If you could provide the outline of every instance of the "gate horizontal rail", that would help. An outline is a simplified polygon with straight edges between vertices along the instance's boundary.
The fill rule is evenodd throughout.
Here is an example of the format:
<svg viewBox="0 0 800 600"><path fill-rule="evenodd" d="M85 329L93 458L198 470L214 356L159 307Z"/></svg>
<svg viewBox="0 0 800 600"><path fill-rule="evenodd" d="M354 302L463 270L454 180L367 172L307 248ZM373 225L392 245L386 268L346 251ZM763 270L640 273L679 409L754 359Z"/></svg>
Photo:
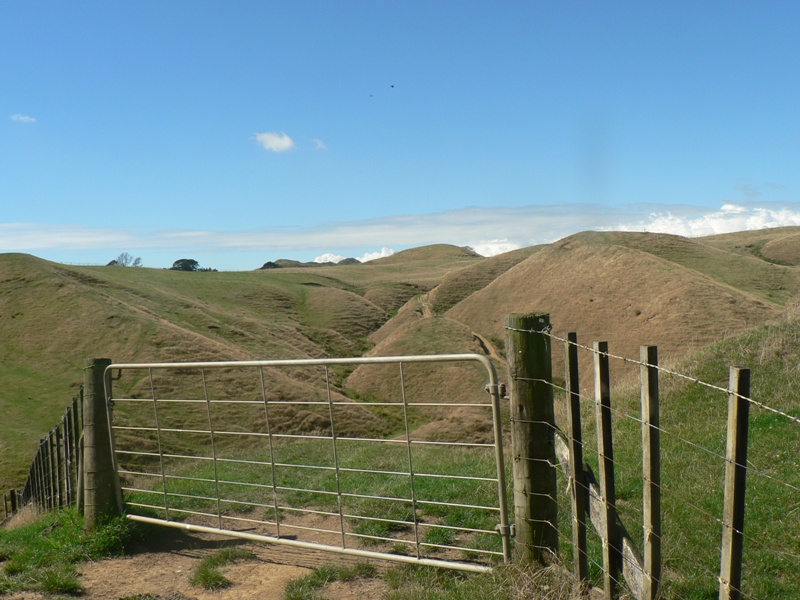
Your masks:
<svg viewBox="0 0 800 600"><path fill-rule="evenodd" d="M480 572L492 567L475 560L510 560L510 529L508 521L499 389L495 368L487 357L474 354L452 354L358 358L168 363L120 363L107 366L105 380L114 467L120 480L118 499L130 519L193 531L215 533L249 540L328 550L332 552ZM453 392L419 385L411 392L414 369L427 363L476 363L486 371L489 402L459 397L450 402L438 399ZM431 439L413 433L415 418L445 409L488 410L492 442L463 439ZM345 397L332 381L332 367L397 368L389 395L398 399L357 402ZM393 414L399 426L393 437L376 437L353 430L351 421L365 410ZM300 418L312 423L309 431L295 429ZM286 369L303 371L302 378L287 377ZM381 372L381 381L390 384L393 371ZM483 390L476 385L468 394L475 399ZM308 533L313 539L298 539Z"/></svg>

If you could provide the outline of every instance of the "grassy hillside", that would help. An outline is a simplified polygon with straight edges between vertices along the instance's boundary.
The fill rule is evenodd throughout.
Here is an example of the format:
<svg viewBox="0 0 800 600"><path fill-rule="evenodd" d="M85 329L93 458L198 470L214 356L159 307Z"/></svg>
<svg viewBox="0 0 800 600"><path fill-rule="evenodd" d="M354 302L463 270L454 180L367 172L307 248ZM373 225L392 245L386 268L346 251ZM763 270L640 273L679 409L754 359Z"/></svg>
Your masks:
<svg viewBox="0 0 800 600"><path fill-rule="evenodd" d="M549 311L556 331L578 330L582 340L607 339L613 352L636 356L640 344L658 344L664 361L675 360L705 346L776 318L800 292L800 272L791 259L798 228L784 228L691 239L664 235L614 232L578 234L547 246L527 248L486 259L465 248L442 244L409 250L365 264L267 269L233 273L193 273L141 268L64 266L21 254L0 255L0 403L6 417L0 424L0 488L19 484L39 438L52 427L81 382L83 360L88 357L108 357L118 362L353 356L367 352L385 354L480 351L492 355L502 371L503 323L508 312ZM356 373L338 391L364 397L383 394L379 380ZM274 386L317 385L286 377L269 383ZM445 377L435 385L462 385Z"/></svg>
<svg viewBox="0 0 800 600"><path fill-rule="evenodd" d="M770 295L775 265L727 252L727 260L716 255L722 251L707 248L701 241L645 234L590 234L572 236L543 249L504 273L483 289L470 295L445 313L446 317L468 324L484 337L501 344L505 336L503 328L505 315L517 312L545 311L550 313L555 332L577 331L584 342L607 340L613 353L637 357L639 345L658 344L663 361L673 361L706 345L768 321L781 313L790 291L798 288L798 272L784 267L781 276L786 290ZM724 264L730 265L732 273L724 272ZM555 360L561 359L563 353L555 352Z"/></svg>
<svg viewBox="0 0 800 600"><path fill-rule="evenodd" d="M396 260L384 265L352 265L309 269L305 268L235 273L195 273L140 268L64 266L21 254L0 254L0 404L6 417L0 423L0 490L20 484L39 439L51 429L82 382L82 366L86 357L107 357L117 362L264 359L359 355L369 348L368 335L387 321L392 313L414 296L430 289L449 271L482 260L455 247L436 247L426 260ZM282 380L273 385L290 385Z"/></svg>

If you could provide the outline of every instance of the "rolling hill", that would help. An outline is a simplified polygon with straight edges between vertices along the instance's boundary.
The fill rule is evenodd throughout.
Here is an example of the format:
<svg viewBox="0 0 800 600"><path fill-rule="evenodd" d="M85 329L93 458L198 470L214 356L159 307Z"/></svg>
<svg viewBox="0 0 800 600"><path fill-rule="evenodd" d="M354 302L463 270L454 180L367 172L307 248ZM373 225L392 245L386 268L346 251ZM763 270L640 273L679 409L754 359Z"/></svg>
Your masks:
<svg viewBox="0 0 800 600"><path fill-rule="evenodd" d="M549 311L555 332L578 331L583 342L608 339L613 353L636 356L641 344L658 344L664 361L676 360L721 339L769 322L795 303L800 289L800 227L690 239L666 235L616 232L584 232L545 246L527 248L486 259L457 246L437 245L413 249L368 263L309 268L305 266L230 273L191 273L143 268L66 266L19 254L0 254L0 403L5 417L0 424L0 488L19 485L40 437L52 427L81 382L84 358L109 357L118 362L262 359L484 351L502 363L505 315L514 312ZM343 374L337 392L354 398L387 396L380 377L357 369ZM467 410L457 415L422 414L419 425L442 431L471 429L479 438L484 425ZM455 394L465 393L467 384L444 371L427 374L427 385L450 386ZM375 432L390 433L391 427L372 415L364 420ZM284 380L274 384L314 386L319 382Z"/></svg>

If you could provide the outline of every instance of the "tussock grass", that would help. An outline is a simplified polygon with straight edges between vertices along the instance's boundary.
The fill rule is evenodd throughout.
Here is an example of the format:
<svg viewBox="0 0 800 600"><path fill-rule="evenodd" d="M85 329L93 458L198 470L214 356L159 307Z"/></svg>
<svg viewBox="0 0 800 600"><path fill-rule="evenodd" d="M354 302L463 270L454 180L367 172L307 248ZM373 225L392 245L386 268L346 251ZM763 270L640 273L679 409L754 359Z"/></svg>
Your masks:
<svg viewBox="0 0 800 600"><path fill-rule="evenodd" d="M190 579L191 584L209 590L217 590L226 588L231 586L233 583L222 574L221 567L231 564L239 560L251 560L256 558L255 554L249 549L237 547L224 548L205 558L197 565Z"/></svg>
<svg viewBox="0 0 800 600"><path fill-rule="evenodd" d="M22 591L35 591L49 594L82 595L83 589L76 575L75 565L80 562L124 554L139 534L134 524L123 517L112 519L100 527L91 535L84 535L82 516L74 509L49 512L33 522L10 529L0 529L0 557L2 568L0 579L0 594Z"/></svg>
<svg viewBox="0 0 800 600"><path fill-rule="evenodd" d="M390 569L384 577L391 589L386 600L483 600L487 598L502 600L525 600L534 598L538 600L574 600L587 597L577 589L570 573L555 557L550 565L525 567L512 564L497 567L491 572L476 575L462 572L410 565L404 565Z"/></svg>

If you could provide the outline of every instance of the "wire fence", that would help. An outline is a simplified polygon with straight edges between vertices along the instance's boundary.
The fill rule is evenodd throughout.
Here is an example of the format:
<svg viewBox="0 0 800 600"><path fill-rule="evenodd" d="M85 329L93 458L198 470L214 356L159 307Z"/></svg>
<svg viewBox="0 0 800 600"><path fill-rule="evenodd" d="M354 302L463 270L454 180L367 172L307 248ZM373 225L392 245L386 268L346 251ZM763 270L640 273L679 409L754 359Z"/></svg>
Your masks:
<svg viewBox="0 0 800 600"><path fill-rule="evenodd" d="M323 546L354 554L392 556L405 561L482 570L508 557L511 528L506 512L505 462L515 466L516 547L523 524L549 528L578 579L604 588L609 598L629 593L637 598L800 598L800 404L797 390L770 372L753 374L752 389L738 385L745 372L719 360L692 375L658 365L657 348L644 346L638 359L612 354L604 342L579 343L576 334L557 336L549 329L506 328L508 332L543 336L549 352L563 344L566 368L563 381L550 372L528 377L511 370L511 384L545 385L555 402L552 420L527 415L509 409L509 426L534 425L553 439L554 453L546 457L503 446L501 390L489 359L468 355L235 363L115 364L106 371L106 398L113 408L114 456L122 483L120 491L132 518L289 544ZM49 509L81 500L81 403L77 397L60 424L41 443L24 489L5 495L5 517L29 502ZM553 471L554 490L533 489L516 479L516 467L523 462ZM368 368L378 370L371 393L349 399L343 383ZM558 512L520 512L519 505L538 501L555 502ZM478 373L443 371L464 366L460 361L484 363L489 382ZM634 368L641 374L637 385L624 377L612 380L610 373Z"/></svg>
<svg viewBox="0 0 800 600"><path fill-rule="evenodd" d="M564 558L575 563L575 575L606 589L609 598L626 589L638 598L660 595L677 598L717 597L721 588L726 597L759 598L800 597L800 464L800 423L797 399L787 398L769 405L752 397L760 392L740 394L730 381L727 387L660 366L643 351L639 359L613 355L604 343L580 344L574 334L559 336L548 329L524 331L544 335L552 346L565 346L565 384L539 380L552 388L556 400L555 421L561 466L558 475L559 520L555 526ZM746 475L746 526L726 510L726 471L735 468ZM745 424L746 461L737 462L731 453L735 445L730 432L729 408L736 399L754 410ZM642 376L640 386L624 385L612 396L608 379L597 372L605 364L639 367ZM741 561L732 578L724 565L726 536L739 540ZM648 392L648 377L655 377L656 414L643 407ZM579 366L593 374L594 386L579 382ZM570 461L576 454L586 466L577 476ZM645 449L652 435L657 436L654 457ZM615 519L620 530L611 534L605 519ZM719 370L711 381L730 375ZM743 474L740 489L744 500L745 490ZM585 526L590 519L595 528Z"/></svg>
<svg viewBox="0 0 800 600"><path fill-rule="evenodd" d="M33 505L42 510L56 509L79 503L82 489L81 470L83 451L81 436L83 425L82 410L83 387L79 391L65 411L57 425L45 436L40 439L38 448L30 465L28 475L22 489L12 489L3 494L4 514L3 523L11 518L24 507Z"/></svg>

